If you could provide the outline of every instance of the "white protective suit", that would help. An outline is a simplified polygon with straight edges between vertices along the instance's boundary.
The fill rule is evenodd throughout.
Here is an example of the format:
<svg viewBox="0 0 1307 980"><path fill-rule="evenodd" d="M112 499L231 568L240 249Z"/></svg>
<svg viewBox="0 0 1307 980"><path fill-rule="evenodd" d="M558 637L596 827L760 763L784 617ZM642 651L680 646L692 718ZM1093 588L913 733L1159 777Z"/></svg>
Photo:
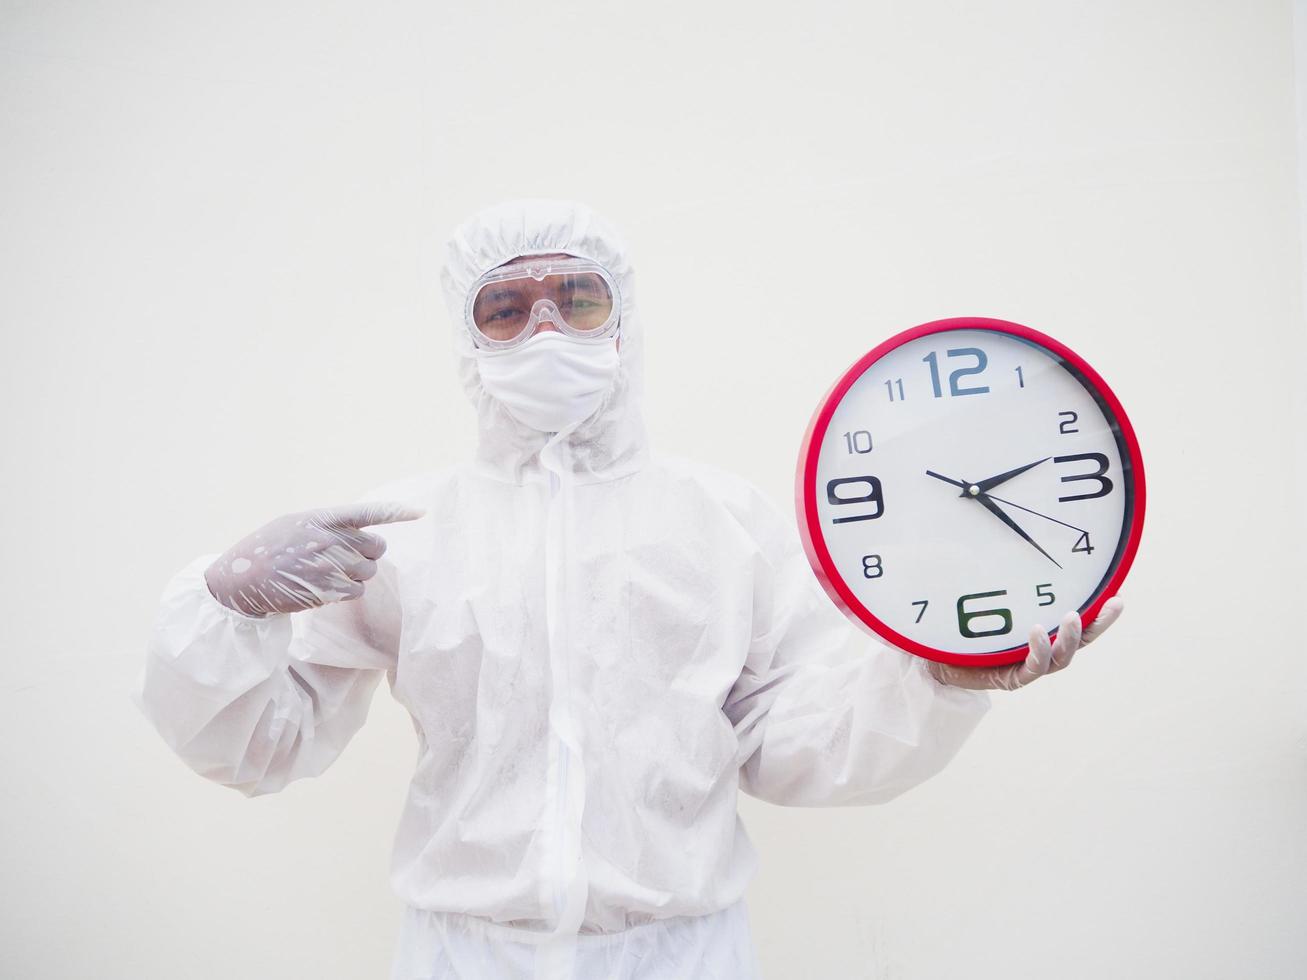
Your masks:
<svg viewBox="0 0 1307 980"><path fill-rule="evenodd" d="M526 200L490 208L460 227L449 244L444 280L462 384L476 409L480 440L474 461L380 487L361 499L404 502L427 510L420 520L377 528L390 545L362 598L290 614L251 619L215 601L202 576L216 553L192 560L166 587L136 698L169 745L197 772L253 797L326 770L363 723L381 677L414 719L420 755L395 840L391 882L407 907L395 957L394 978L720 978L758 977L743 900L758 859L737 813L737 789L782 806L863 805L887 801L938 772L960 748L989 706L989 694L940 685L915 657L876 643L850 624L823 593L804 555L791 510L779 510L746 480L708 465L650 451L641 412L642 337L628 254L613 231L588 209L569 203ZM611 272L621 291L621 367L611 395L573 431L555 436L528 429L482 389L463 316L466 292L479 275L519 255L557 252L593 259Z"/></svg>

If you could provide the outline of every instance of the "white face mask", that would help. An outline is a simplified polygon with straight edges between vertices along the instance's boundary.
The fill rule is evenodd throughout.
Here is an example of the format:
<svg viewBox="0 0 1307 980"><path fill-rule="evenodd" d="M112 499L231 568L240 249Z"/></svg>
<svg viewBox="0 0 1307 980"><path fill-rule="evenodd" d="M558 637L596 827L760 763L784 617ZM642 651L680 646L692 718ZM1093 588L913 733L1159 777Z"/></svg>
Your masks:
<svg viewBox="0 0 1307 980"><path fill-rule="evenodd" d="M542 432L558 432L594 413L613 386L620 365L616 335L598 343L574 339L556 331L546 331L534 335L517 347L506 350L475 350L483 388L523 424Z"/></svg>

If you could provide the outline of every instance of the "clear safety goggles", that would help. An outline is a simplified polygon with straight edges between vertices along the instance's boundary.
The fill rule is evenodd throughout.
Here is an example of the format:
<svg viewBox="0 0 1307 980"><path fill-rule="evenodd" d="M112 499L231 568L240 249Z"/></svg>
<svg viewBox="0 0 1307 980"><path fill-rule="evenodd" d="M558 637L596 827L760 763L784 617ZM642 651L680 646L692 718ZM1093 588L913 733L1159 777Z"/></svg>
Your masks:
<svg viewBox="0 0 1307 980"><path fill-rule="evenodd" d="M617 332L620 310L620 298L616 282L603 267L588 259L569 257L531 260L495 269L481 277L469 291L464 318L478 348L491 349L512 348L524 342L535 333L541 323L547 321L563 334L580 338L605 338Z"/></svg>

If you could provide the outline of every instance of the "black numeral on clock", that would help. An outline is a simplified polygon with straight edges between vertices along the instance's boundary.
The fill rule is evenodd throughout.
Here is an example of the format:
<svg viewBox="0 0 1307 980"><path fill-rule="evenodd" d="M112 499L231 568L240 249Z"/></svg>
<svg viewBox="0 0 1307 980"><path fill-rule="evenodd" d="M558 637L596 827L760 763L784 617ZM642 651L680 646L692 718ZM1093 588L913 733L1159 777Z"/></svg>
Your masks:
<svg viewBox="0 0 1307 980"><path fill-rule="evenodd" d="M881 483L877 477L871 475L831 479L826 488L828 503L834 505L869 505L872 512L832 518L832 523L838 524L879 518L884 512L884 504ZM837 494L838 489L851 486L861 485L867 487L867 492L861 494L845 495Z"/></svg>
<svg viewBox="0 0 1307 980"><path fill-rule="evenodd" d="M914 623L920 623L928 606L928 600L918 600L911 603L914 606L921 606Z"/></svg>
<svg viewBox="0 0 1307 980"><path fill-rule="evenodd" d="M967 638L979 638L1002 635L1010 633L1013 625L1011 613L1009 609L999 607L975 609L967 609L967 603L973 600L998 598L1007 594L1006 589L988 592L964 595L957 600L956 608L960 634ZM972 628L977 619L998 618L999 625L986 629Z"/></svg>
<svg viewBox="0 0 1307 980"><path fill-rule="evenodd" d="M1084 499L1091 499L1106 496L1114 487L1113 481L1105 476L1109 467L1108 457L1099 453L1085 453L1054 457L1053 462L1056 464L1089 461L1095 463L1097 468L1091 473L1084 473L1061 477L1061 482L1066 483L1082 481L1095 481L1099 485L1097 491L1060 497L1058 502L1066 502Z"/></svg>
<svg viewBox="0 0 1307 980"><path fill-rule="evenodd" d="M882 559L879 554L865 555L862 560L864 577L868 579L873 579L880 578L884 573Z"/></svg>

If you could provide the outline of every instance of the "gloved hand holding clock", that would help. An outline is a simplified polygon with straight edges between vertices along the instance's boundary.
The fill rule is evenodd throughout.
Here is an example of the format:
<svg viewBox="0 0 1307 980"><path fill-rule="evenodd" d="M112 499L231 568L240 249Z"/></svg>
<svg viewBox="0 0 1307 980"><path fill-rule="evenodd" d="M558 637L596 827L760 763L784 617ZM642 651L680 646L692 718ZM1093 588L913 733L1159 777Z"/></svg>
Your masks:
<svg viewBox="0 0 1307 980"><path fill-rule="evenodd" d="M1078 650L1098 637L1118 618L1123 608L1123 599L1114 597L1105 603L1094 622L1082 631L1080 614L1072 612L1065 615L1054 639L1038 625L1030 630L1027 658L1019 664L999 667L959 667L934 661L928 662L928 671L941 683L974 690L990 689L1011 691L1026 686L1039 678L1067 667Z"/></svg>
<svg viewBox="0 0 1307 980"><path fill-rule="evenodd" d="M826 592L851 619L892 646L926 659L929 673L941 683L964 688L1013 690L1067 666L1080 648L1100 636L1119 616L1124 605L1116 593L1137 551L1144 515L1144 475L1138 442L1120 403L1094 369L1054 338L1006 321L963 317L927 323L892 337L860 359L832 387L813 416L800 455L796 499L805 550ZM1070 609L1048 634L1049 607Z"/></svg>

